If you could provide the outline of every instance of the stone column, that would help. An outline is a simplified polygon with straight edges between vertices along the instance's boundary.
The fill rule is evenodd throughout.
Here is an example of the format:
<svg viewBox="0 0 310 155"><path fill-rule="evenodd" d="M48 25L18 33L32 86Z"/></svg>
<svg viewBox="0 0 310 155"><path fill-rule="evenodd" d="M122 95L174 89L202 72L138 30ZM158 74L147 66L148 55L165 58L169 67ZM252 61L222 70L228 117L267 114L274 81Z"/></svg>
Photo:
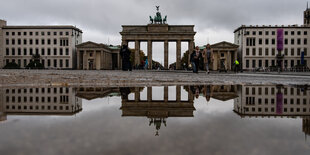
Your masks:
<svg viewBox="0 0 310 155"><path fill-rule="evenodd" d="M164 86L164 101L165 103L168 102L168 86Z"/></svg>
<svg viewBox="0 0 310 155"><path fill-rule="evenodd" d="M100 69L105 69L104 66L104 53L102 49L100 52Z"/></svg>
<svg viewBox="0 0 310 155"><path fill-rule="evenodd" d="M228 51L227 58L227 70L232 70L231 65L231 60L232 62L231 57L231 51Z"/></svg>
<svg viewBox="0 0 310 155"><path fill-rule="evenodd" d="M139 87L136 87L135 90L135 100L137 103L140 99L140 96Z"/></svg>
<svg viewBox="0 0 310 155"><path fill-rule="evenodd" d="M179 39L176 44L176 69L179 70L181 69L181 42Z"/></svg>
<svg viewBox="0 0 310 155"><path fill-rule="evenodd" d="M152 101L152 87L147 87L147 101L150 102Z"/></svg>
<svg viewBox="0 0 310 155"><path fill-rule="evenodd" d="M193 101L193 95L191 89L190 91L190 87L189 86L188 97L188 101L191 102Z"/></svg>
<svg viewBox="0 0 310 155"><path fill-rule="evenodd" d="M188 64L190 64L190 56L194 49L194 41L192 40L188 42L188 52L189 50L188 57Z"/></svg>
<svg viewBox="0 0 310 155"><path fill-rule="evenodd" d="M134 66L136 66L140 64L140 53L139 55L140 49L140 41L136 40L135 43L135 59Z"/></svg>
<svg viewBox="0 0 310 155"><path fill-rule="evenodd" d="M79 71L80 67L80 50L77 50L77 68Z"/></svg>
<svg viewBox="0 0 310 155"><path fill-rule="evenodd" d="M93 64L93 69L97 70L98 69L96 63L97 65L96 60L96 50L94 50L93 55L94 59Z"/></svg>
<svg viewBox="0 0 310 155"><path fill-rule="evenodd" d="M169 45L168 40L165 40L164 43L164 68L167 69L169 68L168 63L168 59L169 61L168 56L168 47Z"/></svg>
<svg viewBox="0 0 310 155"><path fill-rule="evenodd" d="M181 86L176 86L176 101L179 102L181 101Z"/></svg>
<svg viewBox="0 0 310 155"><path fill-rule="evenodd" d="M87 67L88 65L87 54L86 50L84 50L83 55L83 67L82 65L83 68L81 69L87 70L88 68Z"/></svg>
<svg viewBox="0 0 310 155"><path fill-rule="evenodd" d="M152 42L153 41L149 40L147 45L148 57L148 69L152 69Z"/></svg>

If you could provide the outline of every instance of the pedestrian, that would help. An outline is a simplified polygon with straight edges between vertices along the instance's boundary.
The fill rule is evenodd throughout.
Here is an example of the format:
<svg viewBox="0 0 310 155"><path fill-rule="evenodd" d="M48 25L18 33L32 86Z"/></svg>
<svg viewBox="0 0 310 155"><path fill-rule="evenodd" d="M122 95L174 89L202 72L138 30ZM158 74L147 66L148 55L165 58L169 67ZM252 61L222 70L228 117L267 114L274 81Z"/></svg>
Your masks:
<svg viewBox="0 0 310 155"><path fill-rule="evenodd" d="M211 85L205 85L203 89L202 90L203 95L206 97L206 101L209 102L211 97L212 97L213 93L213 86Z"/></svg>
<svg viewBox="0 0 310 155"><path fill-rule="evenodd" d="M240 64L238 60L236 59L234 63L235 67L235 72L236 74L239 70L239 64Z"/></svg>
<svg viewBox="0 0 310 155"><path fill-rule="evenodd" d="M122 45L122 46L120 50L120 54L122 58L122 70L125 71L132 71L132 66L130 60L131 51L130 50L126 44Z"/></svg>
<svg viewBox="0 0 310 155"><path fill-rule="evenodd" d="M213 62L214 58L212 49L211 48L210 44L207 44L205 49L204 49L203 53L202 57L203 55L204 62L206 69L206 70L208 74L210 73L209 69L209 65Z"/></svg>
<svg viewBox="0 0 310 155"><path fill-rule="evenodd" d="M190 61L192 65L193 71L194 73L198 73L199 61L201 58L202 57L199 46L196 46L195 50L191 53L190 57Z"/></svg>

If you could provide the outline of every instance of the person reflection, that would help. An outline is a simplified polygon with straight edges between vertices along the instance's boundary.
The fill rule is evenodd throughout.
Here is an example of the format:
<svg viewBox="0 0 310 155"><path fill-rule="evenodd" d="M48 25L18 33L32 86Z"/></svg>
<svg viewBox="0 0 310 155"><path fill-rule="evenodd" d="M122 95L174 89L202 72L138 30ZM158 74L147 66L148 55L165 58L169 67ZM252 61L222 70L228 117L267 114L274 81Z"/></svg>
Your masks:
<svg viewBox="0 0 310 155"><path fill-rule="evenodd" d="M198 85L194 86L190 86L190 88L193 95L194 93L194 95L197 100L201 91L201 86L196 86Z"/></svg>
<svg viewBox="0 0 310 155"><path fill-rule="evenodd" d="M215 88L211 85L206 85L202 88L202 92L205 97L207 102L209 102L212 95L213 95L213 90Z"/></svg>

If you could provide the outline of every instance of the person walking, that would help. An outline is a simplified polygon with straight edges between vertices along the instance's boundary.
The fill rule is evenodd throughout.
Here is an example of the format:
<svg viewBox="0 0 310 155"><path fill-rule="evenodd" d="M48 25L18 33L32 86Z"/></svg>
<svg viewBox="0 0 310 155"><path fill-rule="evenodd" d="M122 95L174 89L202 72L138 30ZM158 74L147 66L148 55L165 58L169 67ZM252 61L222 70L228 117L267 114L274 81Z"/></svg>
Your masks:
<svg viewBox="0 0 310 155"><path fill-rule="evenodd" d="M235 68L235 72L236 74L239 70L239 64L240 64L238 60L236 59L234 62Z"/></svg>
<svg viewBox="0 0 310 155"><path fill-rule="evenodd" d="M132 71L132 66L130 60L130 58L131 52L126 44L122 45L122 46L120 50L120 54L122 58L122 70L125 71Z"/></svg>
<svg viewBox="0 0 310 155"><path fill-rule="evenodd" d="M192 65L193 71L194 73L198 73L199 64L199 60L200 60L202 56L200 51L199 46L196 46L195 50L191 53L190 57L190 61Z"/></svg>
<svg viewBox="0 0 310 155"><path fill-rule="evenodd" d="M206 68L206 70L208 74L210 73L209 68L209 66L214 59L213 54L213 50L212 52L210 44L207 44L206 47L203 52L203 55L202 55L204 59L204 63Z"/></svg>

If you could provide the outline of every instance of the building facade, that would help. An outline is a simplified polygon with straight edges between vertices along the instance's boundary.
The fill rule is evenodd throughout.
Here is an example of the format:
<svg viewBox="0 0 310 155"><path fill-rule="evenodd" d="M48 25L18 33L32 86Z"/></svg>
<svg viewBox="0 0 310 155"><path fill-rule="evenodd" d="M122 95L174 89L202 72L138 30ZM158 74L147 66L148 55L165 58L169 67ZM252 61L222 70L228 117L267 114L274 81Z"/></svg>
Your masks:
<svg viewBox="0 0 310 155"><path fill-rule="evenodd" d="M75 88L63 87L31 87L27 88L0 88L0 117L2 121L6 120L6 115L17 114L23 114L28 115L26 114L45 115L72 115L82 110L82 99L76 97L76 92Z"/></svg>
<svg viewBox="0 0 310 155"><path fill-rule="evenodd" d="M3 68L6 64L10 62L14 62L18 64L21 68L25 68L30 61L32 61L32 54L40 54L40 61L44 66L45 68L64 69L75 69L77 65L76 64L76 45L82 43L82 31L74 26L12 26L8 26L4 20L0 20L0 67Z"/></svg>
<svg viewBox="0 0 310 155"><path fill-rule="evenodd" d="M307 9L304 14L304 25L299 26L297 25L287 25L289 26L280 25L270 26L272 25L252 26L254 25L247 26L243 25L238 28L234 31L234 43L239 45L238 53L243 69L248 70L259 68L266 68L272 66L281 66L281 68L286 68L290 69L297 65L302 65L302 54L304 59L304 65L310 66L309 42L310 38L310 29L309 20L308 16L310 12L310 9ZM284 32L282 34L278 32Z"/></svg>
<svg viewBox="0 0 310 155"><path fill-rule="evenodd" d="M121 69L121 59L119 51L120 51L120 47L118 46L114 46L110 45L100 44L88 41L88 42L83 43L76 46L77 48L77 69L90 70L98 70L109 69L107 70L116 69Z"/></svg>

